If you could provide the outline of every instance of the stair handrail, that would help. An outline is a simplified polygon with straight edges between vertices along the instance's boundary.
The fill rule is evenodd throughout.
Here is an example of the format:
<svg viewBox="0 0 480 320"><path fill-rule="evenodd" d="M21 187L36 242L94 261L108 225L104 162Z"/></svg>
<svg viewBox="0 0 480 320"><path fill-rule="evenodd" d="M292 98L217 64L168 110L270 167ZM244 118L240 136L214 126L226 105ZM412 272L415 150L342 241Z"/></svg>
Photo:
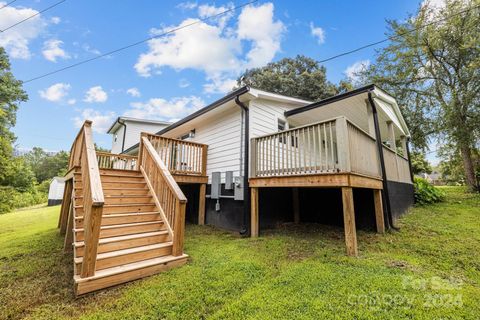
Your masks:
<svg viewBox="0 0 480 320"><path fill-rule="evenodd" d="M142 173L152 194L155 202L159 210L166 227L172 239L173 244L172 253L173 256L179 256L183 254L184 233L185 225L185 212L187 199L156 151L144 132L142 134L139 149L139 169Z"/></svg>
<svg viewBox="0 0 480 320"><path fill-rule="evenodd" d="M69 162L69 169L76 167L80 168L82 182L83 208L84 252L80 274L81 278L93 276L95 272L97 253L104 201L104 197L98 165L96 153L92 135L91 121L86 120L77 135L72 146Z"/></svg>

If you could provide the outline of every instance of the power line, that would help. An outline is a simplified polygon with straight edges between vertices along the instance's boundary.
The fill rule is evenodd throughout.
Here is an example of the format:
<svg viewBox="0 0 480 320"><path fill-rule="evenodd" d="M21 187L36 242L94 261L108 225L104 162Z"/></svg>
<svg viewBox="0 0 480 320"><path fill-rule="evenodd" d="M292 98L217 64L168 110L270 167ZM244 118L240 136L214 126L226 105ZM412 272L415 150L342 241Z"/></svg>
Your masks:
<svg viewBox="0 0 480 320"><path fill-rule="evenodd" d="M2 30L0 30L2 33L18 25L39 15L44 12L53 8L66 1L68 0L62 0L40 11L39 11L32 15L10 26Z"/></svg>
<svg viewBox="0 0 480 320"><path fill-rule="evenodd" d="M448 20L456 16L480 7L480 5L476 5L478 6L471 7L462 11L460 11L447 17L439 19L418 27L402 33L397 35L391 36L376 42L370 43L366 45L335 55L323 60L318 61L322 63L341 57L347 55L360 51L367 48L375 46L382 43L386 42L413 32L426 27L443 21Z"/></svg>
<svg viewBox="0 0 480 320"><path fill-rule="evenodd" d="M27 83L49 76L87 63L108 56L144 43L154 39L156 39L178 31L200 23L205 21L211 19L221 16L227 13L235 11L241 8L259 1L258 0L254 0L231 8L217 14L212 15L207 17L196 20L195 21L169 30L160 34L146 38L142 40L133 43L110 51L96 56L67 66L24 81L22 83Z"/></svg>
<svg viewBox="0 0 480 320"><path fill-rule="evenodd" d="M1 7L0 6L0 10L2 10L4 8L17 1L18 0L13 0L7 3Z"/></svg>

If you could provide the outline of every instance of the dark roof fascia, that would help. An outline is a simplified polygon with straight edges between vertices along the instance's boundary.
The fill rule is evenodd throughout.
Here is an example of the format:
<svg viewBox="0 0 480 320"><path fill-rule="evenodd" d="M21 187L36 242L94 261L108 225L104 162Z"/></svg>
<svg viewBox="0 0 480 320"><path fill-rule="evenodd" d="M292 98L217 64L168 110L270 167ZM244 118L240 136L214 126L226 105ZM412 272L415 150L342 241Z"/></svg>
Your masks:
<svg viewBox="0 0 480 320"><path fill-rule="evenodd" d="M240 88L215 101L207 106L195 112L180 120L161 130L156 133L157 135L161 135L190 121L218 107L227 102L236 98L236 97L249 92L250 88L249 86L244 86ZM138 147L138 143L123 151L122 154L127 153L137 148Z"/></svg>
<svg viewBox="0 0 480 320"><path fill-rule="evenodd" d="M284 112L285 117L287 117L310 110L338 101L360 94L372 91L376 88L376 84L371 84L366 86L358 88L357 89L333 96L311 104Z"/></svg>
<svg viewBox="0 0 480 320"><path fill-rule="evenodd" d="M161 135L190 121L212 110L229 101L234 99L238 96L243 94L249 91L251 87L244 86L215 101L209 105L193 113L182 119L163 129L156 133L157 135Z"/></svg>

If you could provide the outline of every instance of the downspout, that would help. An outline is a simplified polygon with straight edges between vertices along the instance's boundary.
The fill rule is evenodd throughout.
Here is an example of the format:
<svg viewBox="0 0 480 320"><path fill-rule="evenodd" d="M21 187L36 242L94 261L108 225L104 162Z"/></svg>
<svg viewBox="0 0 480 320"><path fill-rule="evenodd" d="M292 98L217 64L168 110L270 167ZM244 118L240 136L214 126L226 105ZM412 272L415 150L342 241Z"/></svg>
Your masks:
<svg viewBox="0 0 480 320"><path fill-rule="evenodd" d="M125 123L120 121L120 120L119 118L118 123L121 124L124 128L123 134L122 145L121 152L122 154L124 150L125 140L126 134L126 130L127 128Z"/></svg>
<svg viewBox="0 0 480 320"><path fill-rule="evenodd" d="M377 110L374 102L372 96L372 91L368 91L368 99L370 104L372 108L374 123L375 133L381 168L383 190L382 191L382 196L384 211L384 221L385 219L387 229L395 228L393 224L393 219L391 211L391 207L388 188L387 178L384 159L383 152L383 147L382 143L380 130Z"/></svg>
<svg viewBox="0 0 480 320"><path fill-rule="evenodd" d="M411 181L413 184L414 182L414 176L413 174L411 161L410 156L410 152L409 147L410 137L408 137L406 143L406 148L408 160L410 173Z"/></svg>
<svg viewBox="0 0 480 320"><path fill-rule="evenodd" d="M243 225L240 231L240 235L244 235L248 234L248 221L250 210L250 196L248 179L249 175L249 109L244 103L240 101L239 96L236 95L235 102L242 110L242 117L244 120L245 125L244 128L244 140L243 147L244 145L243 166L243 172L244 176L243 181L243 196L244 200L243 221Z"/></svg>

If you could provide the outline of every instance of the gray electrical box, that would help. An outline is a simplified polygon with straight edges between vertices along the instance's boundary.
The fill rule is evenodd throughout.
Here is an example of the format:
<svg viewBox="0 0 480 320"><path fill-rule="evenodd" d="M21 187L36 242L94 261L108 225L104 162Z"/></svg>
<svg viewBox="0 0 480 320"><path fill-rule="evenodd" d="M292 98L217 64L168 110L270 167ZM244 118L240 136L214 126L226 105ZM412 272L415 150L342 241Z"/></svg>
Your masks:
<svg viewBox="0 0 480 320"><path fill-rule="evenodd" d="M233 171L226 171L225 176L225 189L228 190L232 190L233 188Z"/></svg>
<svg viewBox="0 0 480 320"><path fill-rule="evenodd" d="M239 176L238 176L234 178L234 200L244 200L243 187L244 189L243 182L243 177Z"/></svg>
<svg viewBox="0 0 480 320"><path fill-rule="evenodd" d="M221 173L219 172L212 172L212 176L211 195L211 199L218 199L220 198L221 190Z"/></svg>

